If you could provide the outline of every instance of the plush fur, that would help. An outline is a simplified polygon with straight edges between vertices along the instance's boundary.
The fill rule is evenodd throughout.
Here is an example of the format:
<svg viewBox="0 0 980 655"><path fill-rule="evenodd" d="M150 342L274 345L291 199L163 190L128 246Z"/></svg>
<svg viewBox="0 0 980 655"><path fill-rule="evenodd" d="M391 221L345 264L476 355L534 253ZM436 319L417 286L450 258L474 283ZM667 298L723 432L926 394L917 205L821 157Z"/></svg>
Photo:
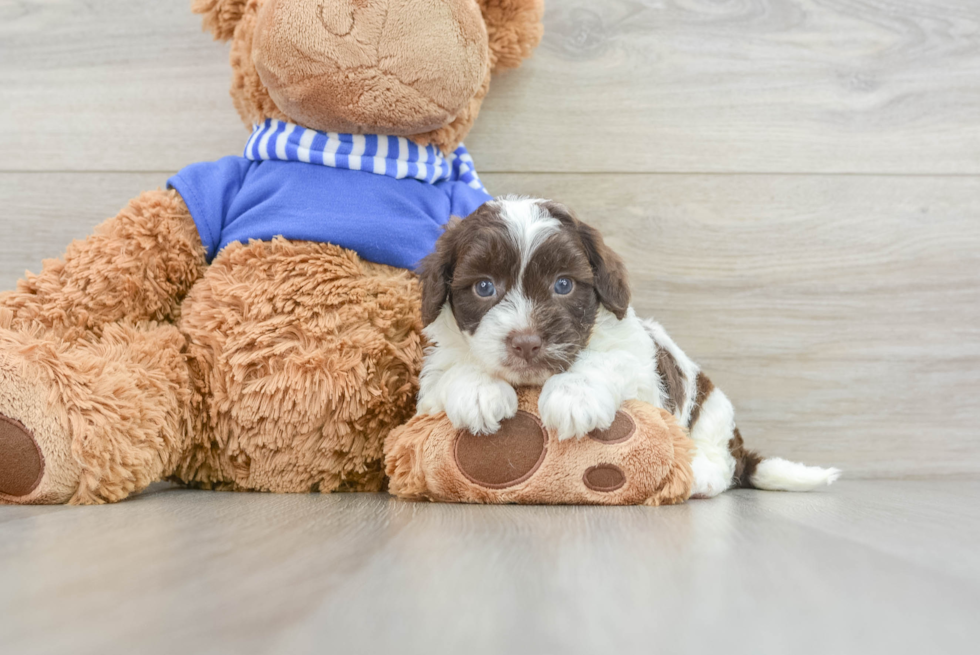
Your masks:
<svg viewBox="0 0 980 655"><path fill-rule="evenodd" d="M296 11L320 7L321 3L310 0L195 0L193 10L203 15L205 27L219 40L232 40L230 57L233 73L231 95L242 120L250 127L268 118L297 122L307 127L343 131L401 134L422 145L434 144L447 154L452 152L466 136L475 121L489 88L492 72L519 66L521 60L529 56L542 37L543 0L479 0L478 5L482 15L484 26L465 19L474 0L435 1L371 0L349 15L370 14L389 4L399 10L399 17L430 30L433 22L461 35L455 53L450 43L457 35L453 34L434 44L431 31L418 35L418 42L406 38L398 51L376 52L376 37L352 53L327 45L315 34L297 47L285 48L286 44L270 37L256 43L256 34L268 34L269 26L260 14L264 7L271 14L275 5ZM437 56L431 64L449 78L459 78L453 96L440 99L441 106L452 108L443 124L413 133L424 123L418 114L426 112L419 102L426 94L416 92L416 80L404 85L397 80L417 77L377 69L383 53L385 62L398 61L403 71L412 70L419 50ZM255 54L260 53L259 66L270 59L289 60L291 70L280 76L267 69L264 81L256 64ZM347 108L321 103L321 91L342 84ZM315 77L322 83L306 90L301 100L284 87L302 83ZM406 105L422 110L401 116L403 123L392 121L391 112L384 109ZM446 7L452 8L455 18L448 22L443 12ZM333 23L346 25L346 14L333 17ZM281 108L273 99L273 94L287 101ZM472 72L482 70L473 87ZM336 65L342 57L348 64L347 68ZM430 86L437 70L427 74ZM278 89L270 94L269 81ZM352 73L372 69L372 74ZM386 77L394 81L388 85L382 81ZM297 115L287 115L290 106ZM372 115L381 119L381 125L372 119ZM340 11L344 2L333 5ZM286 33L294 42L297 35ZM299 113L310 122L304 124ZM447 84L442 93L453 88ZM484 49L474 49L477 43Z"/></svg>
<svg viewBox="0 0 980 655"><path fill-rule="evenodd" d="M71 244L62 259L45 261L41 273L25 277L14 291L0 294L0 413L7 436L0 444L19 444L18 429L37 445L39 461L26 449L0 453L0 503L98 503L118 501L161 478L209 488L295 492L380 489L383 483L382 444L389 431L412 416L422 352L419 288L412 272L361 261L356 254L331 245L277 240L228 246L209 266L187 206L174 190L143 193L86 239ZM389 61L405 78L414 50L430 43L447 61L448 68L433 69L425 84L438 86L437 75L460 76L438 99L453 111L411 138L452 151L470 128L488 88L491 69L515 65L540 39L541 0L457 0L416 4L419 14L411 17L403 0L370 0L357 6L390 4L410 33L390 40ZM265 49L306 38L311 53L327 28L358 17L344 12L349 3L322 3L315 0L196 0L194 7L216 39L231 39L232 98L247 126L269 117L292 121L318 113L301 98L291 97L287 112L277 105L255 65L256 34L262 30L266 2L286 11L323 10L310 32L285 34L262 42ZM42 462L38 484L28 493L5 493L6 483ZM355 97L361 82L337 67L319 69L323 88L346 83ZM376 96L379 103L395 102L425 86L420 80ZM384 123L396 133L418 130L417 114ZM375 126L362 118L335 115L338 125L317 125L338 132L348 119L370 133ZM422 25L419 19L438 14L443 19Z"/></svg>
<svg viewBox="0 0 980 655"><path fill-rule="evenodd" d="M405 136L435 130L454 120L481 86L489 68L489 51L486 30L479 8L475 3L434 0L366 0L357 4L338 3L335 12L325 12L320 4L287 0L267 0L260 13L251 56L261 81L278 107L303 126L322 131L365 132Z"/></svg>

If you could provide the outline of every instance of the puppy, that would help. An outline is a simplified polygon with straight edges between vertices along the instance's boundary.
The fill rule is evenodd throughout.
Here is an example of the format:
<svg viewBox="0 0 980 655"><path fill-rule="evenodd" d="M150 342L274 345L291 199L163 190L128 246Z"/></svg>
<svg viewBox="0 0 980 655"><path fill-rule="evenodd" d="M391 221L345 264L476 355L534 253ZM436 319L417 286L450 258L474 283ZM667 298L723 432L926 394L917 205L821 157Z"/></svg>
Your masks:
<svg viewBox="0 0 980 655"><path fill-rule="evenodd" d="M693 463L696 496L712 497L734 486L800 491L831 483L839 477L839 470L811 467L778 458L764 458L746 449L735 423L733 406L656 322L638 318L630 305L630 291L624 262L604 244L598 231L575 218L567 208L553 201L508 197L485 204L465 220L454 219L420 267L424 332L430 341L420 377L418 413L428 414L445 412L454 426L489 435L517 411L516 385L541 385L539 412L544 425L555 430L559 439L576 438L610 426L622 401L635 398L668 410L688 429L697 447Z"/></svg>

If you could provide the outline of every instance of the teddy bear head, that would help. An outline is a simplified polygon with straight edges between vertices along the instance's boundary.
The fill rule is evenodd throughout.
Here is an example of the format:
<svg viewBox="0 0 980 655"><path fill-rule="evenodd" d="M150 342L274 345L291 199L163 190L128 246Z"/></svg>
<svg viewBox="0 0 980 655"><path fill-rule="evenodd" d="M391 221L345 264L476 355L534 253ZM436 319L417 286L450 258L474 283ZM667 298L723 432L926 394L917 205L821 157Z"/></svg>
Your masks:
<svg viewBox="0 0 980 655"><path fill-rule="evenodd" d="M543 0L194 0L193 10L204 16L204 24L218 40L232 40L231 61L234 75L231 92L236 108L248 127L273 117L319 131L405 136L422 145L433 144L448 154L456 147L473 125L494 71L518 66L541 39Z"/></svg>

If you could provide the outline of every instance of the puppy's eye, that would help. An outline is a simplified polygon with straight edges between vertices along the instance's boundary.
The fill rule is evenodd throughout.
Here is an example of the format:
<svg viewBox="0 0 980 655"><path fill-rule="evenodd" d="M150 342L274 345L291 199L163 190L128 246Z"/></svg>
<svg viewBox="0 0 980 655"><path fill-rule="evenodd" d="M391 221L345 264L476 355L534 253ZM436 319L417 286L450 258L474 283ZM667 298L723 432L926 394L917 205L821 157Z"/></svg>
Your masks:
<svg viewBox="0 0 980 655"><path fill-rule="evenodd" d="M492 297L496 292L493 282L489 280L481 280L474 285L474 291L479 297L486 298Z"/></svg>
<svg viewBox="0 0 980 655"><path fill-rule="evenodd" d="M554 292L559 295L566 295L570 293L574 287L573 282L569 278L561 277L555 283L554 288Z"/></svg>

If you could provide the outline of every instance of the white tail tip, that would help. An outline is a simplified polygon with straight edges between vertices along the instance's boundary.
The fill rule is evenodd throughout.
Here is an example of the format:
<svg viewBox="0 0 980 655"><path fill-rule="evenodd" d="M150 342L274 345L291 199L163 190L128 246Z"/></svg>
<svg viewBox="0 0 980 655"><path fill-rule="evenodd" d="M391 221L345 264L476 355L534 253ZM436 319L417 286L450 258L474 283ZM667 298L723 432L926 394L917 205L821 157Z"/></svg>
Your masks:
<svg viewBox="0 0 980 655"><path fill-rule="evenodd" d="M767 458L760 462L751 477L751 483L756 488L765 490L784 491L807 491L818 487L832 484L840 477L841 471L836 468L823 468L801 464L776 457Z"/></svg>

